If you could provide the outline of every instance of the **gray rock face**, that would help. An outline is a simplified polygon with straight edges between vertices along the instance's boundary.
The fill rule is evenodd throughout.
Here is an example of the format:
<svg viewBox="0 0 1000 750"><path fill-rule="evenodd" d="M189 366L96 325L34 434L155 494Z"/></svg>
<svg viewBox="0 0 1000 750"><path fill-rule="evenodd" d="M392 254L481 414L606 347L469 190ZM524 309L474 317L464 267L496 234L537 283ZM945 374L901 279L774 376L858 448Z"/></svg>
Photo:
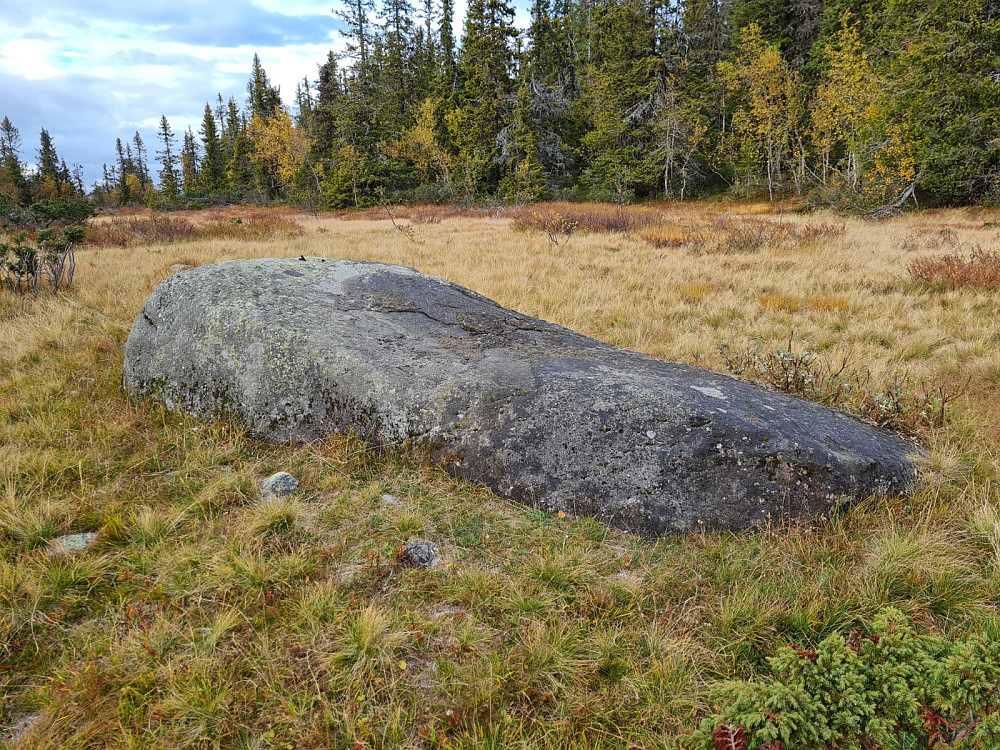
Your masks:
<svg viewBox="0 0 1000 750"><path fill-rule="evenodd" d="M426 452L452 474L481 482L505 497L549 511L595 516L616 527L650 535L714 528L740 529L770 520L817 518L835 506L876 493L904 493L915 479L908 442L824 407L747 384L723 375L626 351L507 309L465 288L399 266L313 258L236 261L201 267L168 278L155 291L135 321L126 345L123 386L136 397L156 397L169 407L205 417L223 413L242 419L258 436L279 441L314 439L333 432L351 430L371 441Z"/></svg>
<svg viewBox="0 0 1000 750"><path fill-rule="evenodd" d="M274 474L260 481L260 496L265 499L268 497L285 498L293 494L297 491L299 484L298 479L289 473L281 471Z"/></svg>

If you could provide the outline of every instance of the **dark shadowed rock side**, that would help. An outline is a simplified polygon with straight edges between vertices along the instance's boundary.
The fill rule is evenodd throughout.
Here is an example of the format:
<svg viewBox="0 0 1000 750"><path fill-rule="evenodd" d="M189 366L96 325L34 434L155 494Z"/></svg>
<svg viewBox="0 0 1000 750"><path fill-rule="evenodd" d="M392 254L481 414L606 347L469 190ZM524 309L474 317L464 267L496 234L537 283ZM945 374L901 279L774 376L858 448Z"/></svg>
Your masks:
<svg viewBox="0 0 1000 750"><path fill-rule="evenodd" d="M244 421L259 436L278 441L314 439L333 432L353 431L372 441L425 451L454 475L484 483L502 496L542 509L596 517L616 527L652 536L704 528L742 529L762 521L817 518L836 506L874 493L906 493L915 478L908 442L830 409L717 374L623 350L505 308L463 287L400 266L312 258L233 261L194 269L170 277L157 288L134 323L126 345L123 386L136 397L153 396L172 408L205 417L223 413Z"/></svg>

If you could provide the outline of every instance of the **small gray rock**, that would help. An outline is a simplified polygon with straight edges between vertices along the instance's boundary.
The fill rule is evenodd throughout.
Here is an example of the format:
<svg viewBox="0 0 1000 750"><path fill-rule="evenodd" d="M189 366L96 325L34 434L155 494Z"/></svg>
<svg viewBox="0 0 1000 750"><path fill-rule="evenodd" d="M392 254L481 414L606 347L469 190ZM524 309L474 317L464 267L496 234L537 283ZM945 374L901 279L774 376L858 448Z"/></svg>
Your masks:
<svg viewBox="0 0 1000 750"><path fill-rule="evenodd" d="M401 560L406 563L415 567L430 568L434 566L437 558L437 546L431 543L423 540L413 540L405 545L402 553Z"/></svg>
<svg viewBox="0 0 1000 750"><path fill-rule="evenodd" d="M298 480L292 475L286 472L278 472L262 480L260 484L260 493L262 498L272 497L279 498L287 497L295 493L298 488L299 484Z"/></svg>
<svg viewBox="0 0 1000 750"><path fill-rule="evenodd" d="M53 556L63 554L70 554L83 551L96 541L98 534L94 532L86 532L74 534L66 535L50 540L49 542L48 555Z"/></svg>

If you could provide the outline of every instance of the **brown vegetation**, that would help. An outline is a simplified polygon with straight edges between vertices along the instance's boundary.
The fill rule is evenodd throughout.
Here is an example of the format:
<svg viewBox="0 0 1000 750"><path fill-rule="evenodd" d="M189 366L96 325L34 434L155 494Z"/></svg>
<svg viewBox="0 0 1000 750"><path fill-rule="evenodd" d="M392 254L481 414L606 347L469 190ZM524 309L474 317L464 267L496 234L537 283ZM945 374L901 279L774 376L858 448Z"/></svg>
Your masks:
<svg viewBox="0 0 1000 750"><path fill-rule="evenodd" d="M638 206L586 203L545 203L520 211L513 219L512 225L515 229L543 231L555 243L575 234L614 233L635 235L656 248L683 248L722 253L747 253L788 243L807 245L843 235L846 230L844 223L821 221L803 224L789 220L783 215L759 215L773 209L769 204L709 204L689 205L674 203L645 204Z"/></svg>
<svg viewBox="0 0 1000 750"><path fill-rule="evenodd" d="M120 247L204 240L231 240L262 241L301 234L302 228L295 220L276 211L257 209L223 209L215 211L162 213L133 212L105 217L89 223L86 242L95 246L116 246Z"/></svg>
<svg viewBox="0 0 1000 750"><path fill-rule="evenodd" d="M909 273L916 280L932 283L942 283L950 288L967 287L977 288L982 287L1000 287L1000 253L995 251L989 252L977 247L968 257L960 253L953 253L937 257L923 258L913 262L909 267Z"/></svg>
<svg viewBox="0 0 1000 750"><path fill-rule="evenodd" d="M440 203L442 204L388 205L380 205L357 210L346 210L333 214L339 219L347 221L367 220L367 221L388 219L390 216L396 219L408 220L418 224L436 224L445 219L473 217L481 218L495 211L456 203ZM500 212L510 214L514 209L505 209Z"/></svg>

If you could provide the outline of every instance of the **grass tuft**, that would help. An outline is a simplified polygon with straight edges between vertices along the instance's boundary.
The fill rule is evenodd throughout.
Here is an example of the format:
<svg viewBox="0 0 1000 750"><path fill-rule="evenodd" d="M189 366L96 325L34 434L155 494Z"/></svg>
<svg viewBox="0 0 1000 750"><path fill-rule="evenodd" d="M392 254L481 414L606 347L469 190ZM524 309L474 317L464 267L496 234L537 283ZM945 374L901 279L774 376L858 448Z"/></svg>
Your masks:
<svg viewBox="0 0 1000 750"><path fill-rule="evenodd" d="M304 513L303 505L293 498L286 498L266 497L258 502L251 510L247 526L248 533L256 537L264 537L276 534L281 534L292 531L301 523Z"/></svg>
<svg viewBox="0 0 1000 750"><path fill-rule="evenodd" d="M397 626L391 613L373 602L348 618L334 642L335 650L329 655L328 662L331 669L345 670L356 679L370 678L391 680L393 671L399 671L400 654L408 639L408 632Z"/></svg>

